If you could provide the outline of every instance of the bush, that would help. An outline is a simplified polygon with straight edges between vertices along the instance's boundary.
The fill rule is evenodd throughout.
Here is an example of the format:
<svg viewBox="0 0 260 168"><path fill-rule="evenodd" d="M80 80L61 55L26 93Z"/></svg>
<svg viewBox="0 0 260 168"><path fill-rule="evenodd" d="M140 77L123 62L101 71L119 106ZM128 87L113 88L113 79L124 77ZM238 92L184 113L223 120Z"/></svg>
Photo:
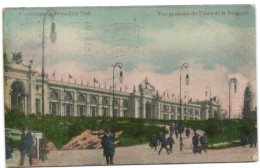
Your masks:
<svg viewBox="0 0 260 168"><path fill-rule="evenodd" d="M76 122L77 123L73 123L73 124L69 126L68 131L68 135L69 137L73 137L79 135L82 131L80 125Z"/></svg>
<svg viewBox="0 0 260 168"><path fill-rule="evenodd" d="M209 124L205 130L206 133L211 136L215 136L219 131L218 126L216 123L209 123Z"/></svg>

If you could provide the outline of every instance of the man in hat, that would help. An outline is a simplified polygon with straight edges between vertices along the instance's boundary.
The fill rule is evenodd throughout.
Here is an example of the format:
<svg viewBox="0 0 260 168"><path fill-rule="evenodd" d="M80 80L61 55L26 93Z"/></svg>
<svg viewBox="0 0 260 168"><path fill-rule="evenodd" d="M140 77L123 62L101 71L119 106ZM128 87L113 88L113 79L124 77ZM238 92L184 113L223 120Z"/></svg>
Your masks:
<svg viewBox="0 0 260 168"><path fill-rule="evenodd" d="M106 158L107 165L108 164L114 164L113 161L113 156L115 152L114 140L112 134L111 136L111 131L109 128L106 132L106 133L102 138L102 139L101 143L103 147L103 154Z"/></svg>
<svg viewBox="0 0 260 168"><path fill-rule="evenodd" d="M25 131L22 133L21 138L21 155L20 166L23 166L24 162L25 155L28 155L29 157L29 163L31 167L32 163L32 158L34 151L34 142L31 132L30 133L29 129L27 125L25 127Z"/></svg>

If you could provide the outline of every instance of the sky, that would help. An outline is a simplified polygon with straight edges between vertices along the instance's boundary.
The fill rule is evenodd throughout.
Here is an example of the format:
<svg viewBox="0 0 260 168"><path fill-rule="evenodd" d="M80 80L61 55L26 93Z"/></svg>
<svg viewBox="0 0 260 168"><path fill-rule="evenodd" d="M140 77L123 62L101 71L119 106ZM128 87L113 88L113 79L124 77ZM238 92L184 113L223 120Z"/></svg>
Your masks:
<svg viewBox="0 0 260 168"><path fill-rule="evenodd" d="M183 63L188 63L190 68L182 70L182 79L188 73L190 78L188 87L182 80L182 99L186 90L193 101L209 99L209 95L205 95L206 87L210 85L211 96L217 96L225 110L228 110L229 82L231 78L237 78L237 92L235 93L232 85L231 92L232 100L231 104L232 108L231 116L240 114L243 108L244 92L248 82L256 93L256 55L255 10L253 6L248 5L230 6L168 6L116 7L66 8L54 8L57 14L53 18L46 14L45 25L45 67L50 79L54 79L53 72L55 73L55 80L69 81L69 73L79 85L81 81L93 87L93 79L96 78L102 87L112 85L112 65L118 62L123 63L124 80L122 84L116 79L117 91L121 87L129 92L147 77L161 95L167 90L170 96L174 93L174 98L178 99L180 84L180 68ZM8 59L12 59L12 52L22 52L25 65L32 59L37 68L41 73L42 49L42 36L44 15L49 8L19 8L15 9L4 9L4 37ZM52 22L55 22L57 37L55 43L51 43L50 36ZM114 72L118 78L119 69Z"/></svg>

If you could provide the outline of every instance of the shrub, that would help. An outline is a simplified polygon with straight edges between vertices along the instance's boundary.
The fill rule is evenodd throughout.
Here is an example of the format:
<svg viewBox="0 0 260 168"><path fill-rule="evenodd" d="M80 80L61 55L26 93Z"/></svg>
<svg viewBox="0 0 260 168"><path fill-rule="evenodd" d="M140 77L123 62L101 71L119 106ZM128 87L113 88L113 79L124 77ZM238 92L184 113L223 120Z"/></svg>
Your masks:
<svg viewBox="0 0 260 168"><path fill-rule="evenodd" d="M219 131L218 126L216 123L208 123L210 124L206 127L205 131L208 135L212 136L216 135Z"/></svg>

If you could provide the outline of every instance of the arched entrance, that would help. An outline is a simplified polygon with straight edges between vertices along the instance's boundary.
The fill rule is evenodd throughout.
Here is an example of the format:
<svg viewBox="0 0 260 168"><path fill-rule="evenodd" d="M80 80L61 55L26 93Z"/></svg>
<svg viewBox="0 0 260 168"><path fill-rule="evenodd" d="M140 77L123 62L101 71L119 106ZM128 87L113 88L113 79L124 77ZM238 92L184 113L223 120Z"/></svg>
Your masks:
<svg viewBox="0 0 260 168"><path fill-rule="evenodd" d="M21 111L21 112L25 112L25 90L24 86L21 82L17 81L13 83L11 87L11 109L15 109Z"/></svg>
<svg viewBox="0 0 260 168"><path fill-rule="evenodd" d="M152 117L151 107L151 103L149 102L147 102L146 105L146 117L147 119L151 119Z"/></svg>

